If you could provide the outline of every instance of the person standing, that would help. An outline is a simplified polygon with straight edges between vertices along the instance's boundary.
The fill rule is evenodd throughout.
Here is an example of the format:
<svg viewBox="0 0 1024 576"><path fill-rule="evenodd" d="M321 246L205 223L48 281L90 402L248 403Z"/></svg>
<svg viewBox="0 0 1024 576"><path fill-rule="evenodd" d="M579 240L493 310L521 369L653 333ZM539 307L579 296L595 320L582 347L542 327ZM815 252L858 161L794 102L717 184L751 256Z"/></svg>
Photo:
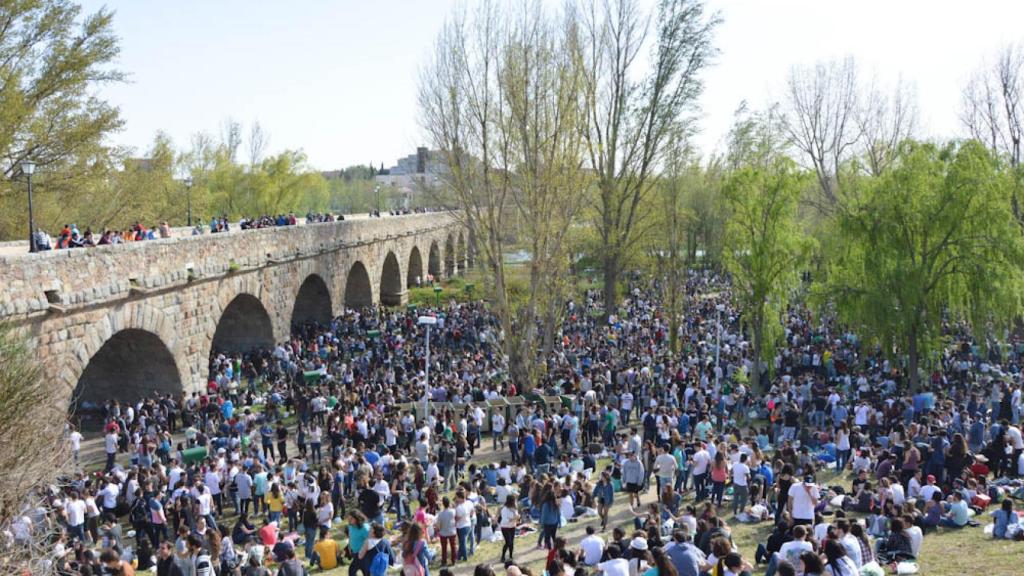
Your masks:
<svg viewBox="0 0 1024 576"><path fill-rule="evenodd" d="M506 497L504 505L500 511L499 516L499 525L503 538L504 543L501 554L501 562L504 563L506 558L506 549L508 552L508 558L511 560L514 556L514 541L520 517L519 511L516 506L516 495L510 494Z"/></svg>
<svg viewBox="0 0 1024 576"><path fill-rule="evenodd" d="M441 551L442 555L441 564L442 567L454 565L457 557L456 544L456 537L457 533L455 512L451 505L449 498L446 495L442 500L443 509L438 514L436 520L437 529L441 542ZM448 562L448 556L449 550L451 553L451 563Z"/></svg>
<svg viewBox="0 0 1024 576"><path fill-rule="evenodd" d="M239 501L239 515L247 515L252 498L253 479L249 474L247 470L243 469L234 476L234 484L237 490L237 497Z"/></svg>
<svg viewBox="0 0 1024 576"><path fill-rule="evenodd" d="M707 491L706 484L708 468L711 459L704 442L700 442L700 447L691 458L692 462L691 471L693 477L694 487L696 493L695 502L702 502L707 496Z"/></svg>
<svg viewBox="0 0 1024 576"><path fill-rule="evenodd" d="M287 446L288 432L282 420L278 424L276 431L277 449L279 457L279 462L283 463L288 461L287 450Z"/></svg>
<svg viewBox="0 0 1024 576"><path fill-rule="evenodd" d="M732 470L732 475L733 495L732 506L733 516L737 515L745 509L749 495L749 490L750 468L746 465L748 457L746 453L741 453L739 462L733 465Z"/></svg>
<svg viewBox="0 0 1024 576"><path fill-rule="evenodd" d="M638 454L635 451L630 453L628 459L622 465L622 481L629 496L630 507L633 507L635 500L637 508L641 505L640 498L640 492L643 486L645 474L644 465L638 458Z"/></svg>
<svg viewBox="0 0 1024 576"><path fill-rule="evenodd" d="M672 486L675 478L677 467L677 462L675 457L669 453L667 444L658 446L658 455L654 463L654 470L656 475L657 487L657 492L660 494L664 485Z"/></svg>
<svg viewBox="0 0 1024 576"><path fill-rule="evenodd" d="M73 426L70 426L68 438L73 458L73 462L76 468L80 465L80 456L81 442L83 438L82 434Z"/></svg>
<svg viewBox="0 0 1024 576"><path fill-rule="evenodd" d="M814 512L820 497L819 491L812 475L806 475L802 482L796 483L789 488L788 495L787 509L790 513L794 525L814 525Z"/></svg>
<svg viewBox="0 0 1024 576"><path fill-rule="evenodd" d="M595 487L592 494L596 501L598 506L598 513L601 520L601 530L605 531L607 527L609 512L613 504L614 496L614 489L610 472L604 471L600 480Z"/></svg>
<svg viewBox="0 0 1024 576"><path fill-rule="evenodd" d="M114 467L118 446L118 436L114 427L110 426L104 438L104 448L106 456L106 462L104 470L105 473L109 473Z"/></svg>
<svg viewBox="0 0 1024 576"><path fill-rule="evenodd" d="M469 551L469 544L468 540L472 527L473 504L466 499L466 494L464 489L460 488L456 491L455 510L455 523L458 540L458 548L456 560L468 561Z"/></svg>

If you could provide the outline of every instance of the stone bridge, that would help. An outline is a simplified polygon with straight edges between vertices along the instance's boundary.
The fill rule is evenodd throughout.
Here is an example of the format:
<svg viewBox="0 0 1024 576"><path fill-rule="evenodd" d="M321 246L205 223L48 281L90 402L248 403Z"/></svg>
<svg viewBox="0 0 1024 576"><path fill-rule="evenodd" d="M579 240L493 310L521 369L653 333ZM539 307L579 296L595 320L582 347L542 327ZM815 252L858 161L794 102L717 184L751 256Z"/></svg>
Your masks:
<svg viewBox="0 0 1024 576"><path fill-rule="evenodd" d="M100 402L107 398L131 399L157 392L188 392L204 388L210 351L245 351L287 340L293 323L314 320L326 322L346 309L374 305L403 305L407 300L407 287L428 276L451 277L472 264L468 233L450 213L432 213L246 231L235 233L184 237L112 246L0 257L0 320L12 323L27 336L47 380L53 383L59 403Z"/></svg>

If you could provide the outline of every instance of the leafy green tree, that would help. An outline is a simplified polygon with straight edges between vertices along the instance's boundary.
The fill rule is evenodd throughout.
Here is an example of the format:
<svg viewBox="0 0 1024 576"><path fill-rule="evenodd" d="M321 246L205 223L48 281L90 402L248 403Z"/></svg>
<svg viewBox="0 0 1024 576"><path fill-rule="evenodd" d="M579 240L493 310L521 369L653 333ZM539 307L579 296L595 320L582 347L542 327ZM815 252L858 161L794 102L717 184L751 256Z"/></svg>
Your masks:
<svg viewBox="0 0 1024 576"><path fill-rule="evenodd" d="M981 339L988 335L987 330L1006 326L1021 310L1021 291L1024 281L1024 242L1011 209L1012 175L1001 167L996 158L977 141L940 145L904 141L890 170L877 179L860 179L849 204L837 216L840 252L831 261L824 292L836 306L841 318L888 354L905 354L911 387L918 385L920 359L936 349L944 321L964 321Z"/></svg>
<svg viewBox="0 0 1024 576"><path fill-rule="evenodd" d="M758 161L740 167L727 178L723 191L730 214L726 222L723 255L726 268L732 275L734 296L740 308L744 324L751 335L753 368L750 380L752 390L758 390L763 360L770 359L774 352L774 345L781 333L781 319L793 290L799 283L799 268L808 256L813 242L802 233L797 220L797 205L808 178L790 158L772 154Z"/></svg>
<svg viewBox="0 0 1024 576"><path fill-rule="evenodd" d="M67 214L67 206L77 206L82 190L98 191L102 183L118 166L109 160L111 152L103 143L104 137L122 126L118 110L95 96L97 86L122 80L124 76L111 65L120 51L112 26L112 13L105 9L83 16L81 6L67 0L28 0L3 3L0 31L0 166L4 176L0 184L0 237L27 237L27 199L23 182L10 180L20 174L20 161L31 158L38 166L34 189L38 220L42 227L56 226Z"/></svg>
<svg viewBox="0 0 1024 576"><path fill-rule="evenodd" d="M320 211L326 209L329 198L326 182L320 174L306 169L305 164L306 159L304 153L293 151L285 151L262 161L259 170L253 170L251 176L257 182L252 186L256 191L256 201L255 214L274 214L294 212Z"/></svg>

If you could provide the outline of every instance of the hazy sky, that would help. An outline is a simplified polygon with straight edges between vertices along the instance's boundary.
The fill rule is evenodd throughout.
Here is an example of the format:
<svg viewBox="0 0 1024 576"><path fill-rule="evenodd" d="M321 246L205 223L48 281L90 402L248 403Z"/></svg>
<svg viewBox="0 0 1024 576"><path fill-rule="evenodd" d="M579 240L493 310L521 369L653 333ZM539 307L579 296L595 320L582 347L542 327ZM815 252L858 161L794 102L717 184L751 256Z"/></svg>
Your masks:
<svg viewBox="0 0 1024 576"><path fill-rule="evenodd" d="M417 118L416 87L418 72L429 53L437 33L455 3L451 0L172 0L84 0L87 11L106 5L116 11L115 29L123 41L119 67L131 75L130 83L103 88L101 94L121 109L127 126L113 141L144 151L158 130L166 131L180 147L197 131L217 132L224 118L231 116L247 125L257 119L270 136L269 149L302 148L315 168L330 169L370 162L389 166L425 141ZM785 78L792 65L853 55L866 78L873 75L886 84L901 76L915 86L923 136L953 136L961 133L957 115L962 87L973 70L1005 43L1024 40L1024 2L1013 0L932 1L908 0L710 0L710 7L720 11L725 21L718 31L719 59L707 73L699 145L707 153L719 147L738 104L745 99L758 108L783 96Z"/></svg>

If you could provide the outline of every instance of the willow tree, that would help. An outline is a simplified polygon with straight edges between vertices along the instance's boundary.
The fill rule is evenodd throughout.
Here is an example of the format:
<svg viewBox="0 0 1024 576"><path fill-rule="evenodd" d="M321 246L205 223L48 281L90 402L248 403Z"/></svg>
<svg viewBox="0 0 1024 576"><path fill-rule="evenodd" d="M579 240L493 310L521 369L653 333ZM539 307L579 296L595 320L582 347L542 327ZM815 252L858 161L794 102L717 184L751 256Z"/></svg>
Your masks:
<svg viewBox="0 0 1024 576"><path fill-rule="evenodd" d="M595 174L594 225L600 236L605 316L613 315L617 301L617 281L640 243L651 203L646 201L653 188L667 143L680 125L691 125L697 101L703 89L701 74L715 53L712 41L719 19L717 15L706 15L703 0L659 0L655 14L644 14L637 0L610 0L589 4L590 10L584 19L584 75L588 117L586 139L588 164ZM651 53L646 65L640 53L649 48Z"/></svg>
<svg viewBox="0 0 1024 576"><path fill-rule="evenodd" d="M771 154L762 156L735 169L726 180L723 191L729 211L725 232L723 260L733 279L733 294L740 308L744 325L751 336L753 368L750 381L752 390L758 390L763 360L770 359L774 352L774 345L781 333L781 320L794 288L799 284L799 269L810 253L812 242L802 231L797 219L797 205L808 179L793 161L786 156Z"/></svg>
<svg viewBox="0 0 1024 576"><path fill-rule="evenodd" d="M881 178L862 181L837 218L841 251L831 263L825 289L843 319L891 356L898 355L906 357L909 382L913 388L918 384L920 360L936 349L944 321L966 322L980 338L988 335L987 330L1007 326L1021 309L1021 291L1024 286L1024 243L1012 209L1013 177L983 145L976 141L942 146L905 141L891 168Z"/></svg>
<svg viewBox="0 0 1024 576"><path fill-rule="evenodd" d="M67 207L76 205L82 191L99 187L119 166L110 161L111 152L104 143L104 138L122 126L118 110L95 95L101 85L122 80L123 75L112 66L120 50L112 25L112 13L105 9L84 15L80 6L68 0L30 0L3 3L0 31L0 167L4 177L0 182L0 238L25 237L27 205L24 183L10 180L20 176L20 163L28 158L38 166L34 181L36 217L43 228L63 223L61 218L70 216Z"/></svg>
<svg viewBox="0 0 1024 576"><path fill-rule="evenodd" d="M538 378L538 324L557 299L568 267L567 236L587 185L582 156L582 126L585 121L581 86L578 20L570 8L557 18L544 10L539 2L527 3L507 13L495 2L485 2L470 19L459 13L440 32L433 58L420 78L420 103L424 127L446 164L445 186L461 207L457 214L470 229L479 255L494 281L494 308L504 334L503 344L512 378L521 389L530 389ZM527 287L523 298L510 297L510 272L503 255L516 240L530 252Z"/></svg>

